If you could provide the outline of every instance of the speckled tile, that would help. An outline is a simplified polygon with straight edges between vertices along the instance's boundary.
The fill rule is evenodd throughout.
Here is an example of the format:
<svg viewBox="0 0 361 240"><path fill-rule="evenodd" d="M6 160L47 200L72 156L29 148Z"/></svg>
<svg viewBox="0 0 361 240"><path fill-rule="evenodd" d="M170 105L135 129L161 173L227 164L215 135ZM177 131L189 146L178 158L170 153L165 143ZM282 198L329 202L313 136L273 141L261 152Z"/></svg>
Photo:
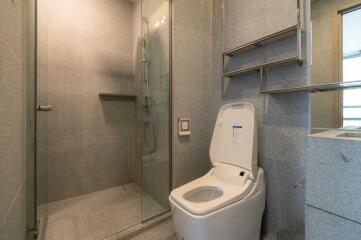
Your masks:
<svg viewBox="0 0 361 240"><path fill-rule="evenodd" d="M173 162L175 171L173 172L174 180L173 186L178 187L187 183L195 179L200 177L208 172L211 168L211 162L209 158L209 147L205 148L197 149L192 151L188 151L178 152L174 154Z"/></svg>
<svg viewBox="0 0 361 240"><path fill-rule="evenodd" d="M24 45L25 33L26 35L25 27L25 23L24 18L25 20L24 8L25 2L21 0L14 0L10 1L1 1L0 8L1 6L0 23L0 39L4 40L8 46L9 46L19 62L24 63L26 62L24 51L25 50ZM2 41L2 46L4 43Z"/></svg>
<svg viewBox="0 0 361 240"><path fill-rule="evenodd" d="M306 203L310 205L352 220L361 224L361 181L361 141L344 140L313 137L307 137L307 171L306 194Z"/></svg>
<svg viewBox="0 0 361 240"><path fill-rule="evenodd" d="M80 239L99 240L113 235L141 223L141 211L145 211L148 216L153 213L160 211L161 205L148 195L143 193L142 197L140 189L136 184L131 183L88 194L83 195L63 200L42 205L38 209L39 218L45 219L44 240L76 240ZM143 203L143 209L141 206L141 200Z"/></svg>
<svg viewBox="0 0 361 240"><path fill-rule="evenodd" d="M9 213L6 218L4 225L0 226L0 239L3 240L21 240L25 239L26 219L26 214L25 210L26 204L26 192L25 185L22 185L24 186L20 188L18 193L10 210Z"/></svg>
<svg viewBox="0 0 361 240"><path fill-rule="evenodd" d="M0 185L0 195L2 196L0 199L0 225L4 224L3 220L8 213L10 207L20 187L24 180L25 172L25 166L23 146L25 146L25 132L23 108L23 84L22 67L19 63L16 56L8 46L2 41L0 41L0 122L1 126L0 131L0 174L1 178Z"/></svg>
<svg viewBox="0 0 361 240"><path fill-rule="evenodd" d="M361 225L352 221L346 219L323 211L309 206L306 206L306 233L305 240L341 240L359 240L361 235Z"/></svg>
<svg viewBox="0 0 361 240"><path fill-rule="evenodd" d="M150 229L130 239L131 240L177 240L175 233L174 225L173 224L172 219L170 219L165 222L161 223Z"/></svg>
<svg viewBox="0 0 361 240"><path fill-rule="evenodd" d="M305 137L308 133L310 121L309 94L295 94L273 95L260 94L260 73L252 73L231 79L222 78L222 69L222 46L227 49L238 46L289 26L295 24L295 7L296 1L274 0L270 1L247 1L227 0L225 8L226 11L223 30L221 24L222 20L221 9L217 7L213 9L213 64L213 84L215 100L214 105L218 107L232 101L247 101L256 105L258 121L258 133L259 165L264 168L267 181L267 208L265 214L264 229L265 233L275 234L281 230L297 230L302 228L304 223L304 189L295 189L293 185L305 179ZM292 64L279 68L273 68L268 71L267 80L263 83L270 88L279 88L287 86L303 86L310 83L310 68L307 60L302 66ZM290 56L295 53L294 39L289 38L267 46L264 51L258 50L252 50L235 58L230 67L239 67L246 64L244 59L254 63L279 59ZM303 49L306 50L310 44L307 37L309 33L309 25L306 24ZM221 1L214 0L215 6L221 6ZM223 36L218 33L223 31Z"/></svg>
<svg viewBox="0 0 361 240"><path fill-rule="evenodd" d="M140 24L133 28L133 22L136 18L133 11L134 3L129 1L73 0L55 0L50 4L46 1L38 1L38 8L39 15L38 28L39 43L41 47L38 53L39 63L39 99L44 105L48 104L53 106L53 110L43 116L39 130L44 134L41 146L47 152L46 159L41 162L48 170L47 180L43 185L49 183L50 187L41 186L42 196L42 203L47 201L55 201L70 197L104 189L133 181L134 170L132 165L135 159L135 126L136 118L134 101L123 101L99 98L99 92L129 92L134 93L134 85L140 84L140 78L135 79L133 75L133 65L139 64L134 58L133 45L138 36L133 32L141 28ZM20 7L19 0L3 2L15 8ZM63 161L68 163L63 166L58 165ZM0 16L0 25L4 16ZM98 172L107 173L102 175Z"/></svg>
<svg viewBox="0 0 361 240"><path fill-rule="evenodd" d="M174 219L170 219L166 221L155 226L150 229L135 236L129 239L130 240L177 240L177 238L174 227L173 220ZM269 234L262 239L264 240L277 240L277 236L272 234ZM297 239L286 239L289 240L299 240Z"/></svg>

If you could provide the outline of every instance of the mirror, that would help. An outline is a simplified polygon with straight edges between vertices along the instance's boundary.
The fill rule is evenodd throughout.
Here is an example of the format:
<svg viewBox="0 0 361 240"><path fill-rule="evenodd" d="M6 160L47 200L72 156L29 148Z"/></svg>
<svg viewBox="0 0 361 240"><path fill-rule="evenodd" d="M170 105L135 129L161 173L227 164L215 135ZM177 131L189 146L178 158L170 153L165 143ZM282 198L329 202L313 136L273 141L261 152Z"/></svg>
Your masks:
<svg viewBox="0 0 361 240"><path fill-rule="evenodd" d="M312 127L314 130L329 129L340 128L344 128L348 130L354 130L361 131L361 89L356 88L354 89L342 90L338 91L322 92L313 93L311 96L312 102Z"/></svg>
<svg viewBox="0 0 361 240"><path fill-rule="evenodd" d="M357 82L361 82L361 0L312 0L311 5L312 33L312 85L320 85L334 83ZM346 128L352 130L361 130L361 88L354 88L337 91L316 93L312 95L312 128Z"/></svg>
<svg viewBox="0 0 361 240"><path fill-rule="evenodd" d="M357 71L357 67L361 65L361 0L313 0L311 4L312 36L312 85L317 85L341 82L361 81L361 71Z"/></svg>

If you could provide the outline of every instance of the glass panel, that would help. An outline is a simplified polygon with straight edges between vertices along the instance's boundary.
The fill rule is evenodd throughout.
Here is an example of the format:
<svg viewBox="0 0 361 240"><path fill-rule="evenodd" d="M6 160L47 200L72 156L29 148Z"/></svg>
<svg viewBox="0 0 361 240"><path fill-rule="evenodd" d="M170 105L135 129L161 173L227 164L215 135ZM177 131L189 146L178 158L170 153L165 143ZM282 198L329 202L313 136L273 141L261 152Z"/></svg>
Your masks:
<svg viewBox="0 0 361 240"><path fill-rule="evenodd" d="M360 26L361 22L361 8L350 12L343 15L343 81L347 82L361 80L361 30ZM343 90L343 127L360 126L361 116L361 89L353 89L349 90Z"/></svg>
<svg viewBox="0 0 361 240"><path fill-rule="evenodd" d="M348 108L349 107L344 107L344 112L343 114L344 118L350 119L351 118L356 118L361 119L361 107L357 108L356 107L352 107Z"/></svg>
<svg viewBox="0 0 361 240"><path fill-rule="evenodd" d="M169 108L170 90L169 58L170 44L170 10L169 2L164 0L142 0L142 41L143 85L143 96L142 100L144 112L143 113L143 150L141 166L142 170L142 221L147 220L164 212L169 210L168 200L170 181L169 183L170 175L170 113Z"/></svg>
<svg viewBox="0 0 361 240"><path fill-rule="evenodd" d="M344 120L344 126L361 126L361 120ZM358 129L360 129L359 127Z"/></svg>
<svg viewBox="0 0 361 240"><path fill-rule="evenodd" d="M137 155L138 140L137 135L138 124L137 103L141 91L139 86L140 80L136 76L140 62L134 40L140 38L140 26L141 11L140 1L120 0L38 0L38 84L37 93L39 105L52 106L52 111L38 111L37 161L38 169L38 213L42 228L39 232L45 240L63 240L92 239L99 240L130 228L141 223L141 190L139 177L141 169L134 166L141 160Z"/></svg>

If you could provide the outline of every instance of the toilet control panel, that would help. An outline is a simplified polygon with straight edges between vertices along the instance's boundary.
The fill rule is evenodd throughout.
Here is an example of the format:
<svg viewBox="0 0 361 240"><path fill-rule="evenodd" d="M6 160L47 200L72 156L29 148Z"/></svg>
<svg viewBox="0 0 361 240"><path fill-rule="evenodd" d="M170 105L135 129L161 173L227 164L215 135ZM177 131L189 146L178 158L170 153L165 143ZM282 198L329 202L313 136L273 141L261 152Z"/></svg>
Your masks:
<svg viewBox="0 0 361 240"><path fill-rule="evenodd" d="M217 178L223 180L221 181L227 182L233 184L237 184L241 185L245 184L248 180L251 180L251 174L248 170L233 166L228 164L218 163L214 166L210 174Z"/></svg>

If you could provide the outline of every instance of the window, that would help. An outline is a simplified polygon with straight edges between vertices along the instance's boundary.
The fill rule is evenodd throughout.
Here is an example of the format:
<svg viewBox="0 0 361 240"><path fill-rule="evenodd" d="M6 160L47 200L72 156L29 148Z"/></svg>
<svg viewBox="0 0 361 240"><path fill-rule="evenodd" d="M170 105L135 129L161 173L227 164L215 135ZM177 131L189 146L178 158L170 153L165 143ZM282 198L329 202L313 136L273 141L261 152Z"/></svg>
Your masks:
<svg viewBox="0 0 361 240"><path fill-rule="evenodd" d="M343 51L342 68L343 80L344 82L355 81L361 80L361 12L361 8L359 7L349 11L342 13L342 43ZM361 89L352 89L343 91L342 110L342 116L343 126L361 126Z"/></svg>

